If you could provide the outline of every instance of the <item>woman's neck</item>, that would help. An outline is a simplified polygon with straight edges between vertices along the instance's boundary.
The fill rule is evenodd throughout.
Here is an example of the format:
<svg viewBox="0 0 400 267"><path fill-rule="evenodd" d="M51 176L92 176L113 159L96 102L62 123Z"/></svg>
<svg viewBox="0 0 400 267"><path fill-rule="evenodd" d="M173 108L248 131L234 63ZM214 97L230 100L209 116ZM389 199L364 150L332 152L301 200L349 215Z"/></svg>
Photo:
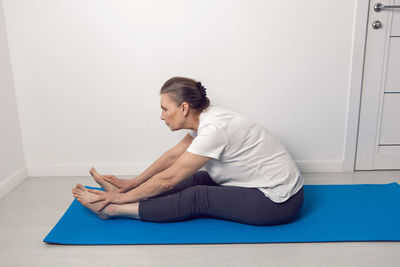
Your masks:
<svg viewBox="0 0 400 267"><path fill-rule="evenodd" d="M201 112L196 112L198 113L194 113L188 118L187 123L184 128L193 130L197 131L199 126L200 120L200 116Z"/></svg>

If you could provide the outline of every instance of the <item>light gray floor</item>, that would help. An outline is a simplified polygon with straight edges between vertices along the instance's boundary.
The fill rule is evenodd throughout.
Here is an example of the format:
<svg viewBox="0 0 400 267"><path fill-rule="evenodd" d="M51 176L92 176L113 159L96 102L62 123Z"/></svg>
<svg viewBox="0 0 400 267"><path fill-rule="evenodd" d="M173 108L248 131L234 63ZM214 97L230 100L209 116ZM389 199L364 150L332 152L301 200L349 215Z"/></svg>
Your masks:
<svg viewBox="0 0 400 267"><path fill-rule="evenodd" d="M29 178L10 193L0 200L0 266L180 266L231 266L325 266L400 266L400 242L356 242L249 244L204 245L159 245L81 246L48 245L42 242L43 239L61 217L73 199L71 189L77 182L90 186L97 185L88 177L44 177L42 178ZM374 171L370 172L340 173L321 173L303 174L306 184L343 184L400 182L400 171Z"/></svg>

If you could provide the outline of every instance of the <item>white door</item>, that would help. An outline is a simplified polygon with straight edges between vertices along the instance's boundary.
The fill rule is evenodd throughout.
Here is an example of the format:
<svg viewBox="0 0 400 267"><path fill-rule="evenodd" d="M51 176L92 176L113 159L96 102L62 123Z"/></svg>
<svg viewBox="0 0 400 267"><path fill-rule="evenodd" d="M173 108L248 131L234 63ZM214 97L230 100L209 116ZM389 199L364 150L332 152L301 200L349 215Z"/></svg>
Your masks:
<svg viewBox="0 0 400 267"><path fill-rule="evenodd" d="M364 71L357 148L355 170L394 169L400 169L400 0L370 0L366 46Z"/></svg>

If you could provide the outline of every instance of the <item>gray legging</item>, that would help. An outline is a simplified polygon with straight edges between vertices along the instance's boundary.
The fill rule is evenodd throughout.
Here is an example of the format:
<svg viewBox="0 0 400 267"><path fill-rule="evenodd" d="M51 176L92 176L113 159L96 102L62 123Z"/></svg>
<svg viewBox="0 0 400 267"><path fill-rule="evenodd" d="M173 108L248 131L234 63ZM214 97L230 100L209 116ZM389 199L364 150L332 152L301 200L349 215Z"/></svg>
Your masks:
<svg viewBox="0 0 400 267"><path fill-rule="evenodd" d="M303 188L285 202L281 203L276 203L272 201L259 190L255 188L249 188L233 186L222 186L214 182L206 171L199 171L188 177L174 188L168 191L153 197L140 201L139 206L139 215L142 221L163 222L169 222L186 220L194 217L209 216L233 221L246 224L257 225L270 225L283 224L294 220L304 201L304 193Z"/></svg>

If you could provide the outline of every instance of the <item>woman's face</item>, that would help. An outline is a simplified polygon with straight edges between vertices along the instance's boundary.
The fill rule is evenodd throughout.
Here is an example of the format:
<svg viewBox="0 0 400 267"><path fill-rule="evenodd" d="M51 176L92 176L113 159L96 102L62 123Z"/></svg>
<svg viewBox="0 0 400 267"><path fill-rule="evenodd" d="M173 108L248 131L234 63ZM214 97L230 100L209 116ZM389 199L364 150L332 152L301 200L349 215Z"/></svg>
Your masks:
<svg viewBox="0 0 400 267"><path fill-rule="evenodd" d="M179 106L177 106L175 102L171 99L167 93L163 94L161 94L161 98L160 103L162 111L161 116L161 120L164 120L167 125L171 130L172 131L181 129L181 125L182 126L184 121L184 117L181 110Z"/></svg>

